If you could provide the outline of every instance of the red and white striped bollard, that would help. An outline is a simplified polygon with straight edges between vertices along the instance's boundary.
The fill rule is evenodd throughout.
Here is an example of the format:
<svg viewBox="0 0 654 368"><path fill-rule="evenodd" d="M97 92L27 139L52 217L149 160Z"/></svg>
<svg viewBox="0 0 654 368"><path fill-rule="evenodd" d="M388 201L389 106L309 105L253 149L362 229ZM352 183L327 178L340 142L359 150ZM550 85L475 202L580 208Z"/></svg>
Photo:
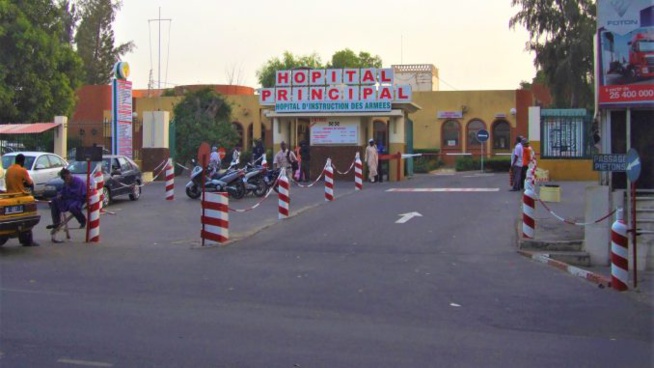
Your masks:
<svg viewBox="0 0 654 368"><path fill-rule="evenodd" d="M331 161L331 159L328 159L325 169L325 201L334 201L334 173Z"/></svg>
<svg viewBox="0 0 654 368"><path fill-rule="evenodd" d="M611 284L612 288L618 291L624 291L628 289L628 249L627 226L623 219L623 210L618 208L616 215L616 221L612 224L611 231Z"/></svg>
<svg viewBox="0 0 654 368"><path fill-rule="evenodd" d="M535 202L536 196L534 192L529 188L524 191L523 197L523 238L533 239L535 230Z"/></svg>
<svg viewBox="0 0 654 368"><path fill-rule="evenodd" d="M103 211L104 193L103 187L104 189L104 175L103 173L101 164L98 164L98 165L95 172L94 173L94 178L96 185L96 189L98 193L100 202L99 205L99 210L102 214Z"/></svg>
<svg viewBox="0 0 654 368"><path fill-rule="evenodd" d="M99 242L100 238L100 195L96 189L92 189L89 195L89 217L87 223L88 228L87 233L87 242Z"/></svg>
<svg viewBox="0 0 654 368"><path fill-rule="evenodd" d="M360 158L359 152L356 153L355 162L355 190L362 190L363 186L363 166L361 161Z"/></svg>
<svg viewBox="0 0 654 368"><path fill-rule="evenodd" d="M202 204L203 214L201 220L203 227L201 234L201 238L204 240L209 240L221 243L227 242L229 238L229 217L228 213L229 207L229 202L227 193L221 192L206 192Z"/></svg>
<svg viewBox="0 0 654 368"><path fill-rule="evenodd" d="M289 217L290 199L290 187L288 178L286 175L286 169L282 169L279 176L278 181L278 219L284 219Z"/></svg>
<svg viewBox="0 0 654 368"><path fill-rule="evenodd" d="M165 169L166 171L166 200L174 200L174 168L172 164L172 159L169 159Z"/></svg>

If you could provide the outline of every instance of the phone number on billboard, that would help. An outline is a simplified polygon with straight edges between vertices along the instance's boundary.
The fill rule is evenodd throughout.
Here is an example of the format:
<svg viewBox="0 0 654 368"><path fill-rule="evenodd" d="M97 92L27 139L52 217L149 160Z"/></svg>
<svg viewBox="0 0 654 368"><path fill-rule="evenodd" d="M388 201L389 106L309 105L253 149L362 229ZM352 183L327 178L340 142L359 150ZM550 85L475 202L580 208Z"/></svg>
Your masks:
<svg viewBox="0 0 654 368"><path fill-rule="evenodd" d="M629 103L639 103L653 101L654 99L654 85L642 85L640 86L636 85L634 86L619 86L603 87L600 89L599 100L600 103L618 103L622 102Z"/></svg>
<svg viewBox="0 0 654 368"><path fill-rule="evenodd" d="M654 89L649 89L647 90L641 90L635 91L637 90L615 91L609 91L609 97L611 100L618 99L631 99L641 97L654 97Z"/></svg>

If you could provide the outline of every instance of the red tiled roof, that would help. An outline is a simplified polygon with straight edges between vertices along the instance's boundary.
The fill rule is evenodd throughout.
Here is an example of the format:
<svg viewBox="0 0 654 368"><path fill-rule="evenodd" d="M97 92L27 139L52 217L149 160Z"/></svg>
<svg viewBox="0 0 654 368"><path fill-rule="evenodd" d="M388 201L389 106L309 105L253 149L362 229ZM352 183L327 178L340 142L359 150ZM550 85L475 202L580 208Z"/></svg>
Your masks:
<svg viewBox="0 0 654 368"><path fill-rule="evenodd" d="M0 134L31 134L42 133L50 129L57 127L60 124L54 123L33 123L31 124L0 124Z"/></svg>

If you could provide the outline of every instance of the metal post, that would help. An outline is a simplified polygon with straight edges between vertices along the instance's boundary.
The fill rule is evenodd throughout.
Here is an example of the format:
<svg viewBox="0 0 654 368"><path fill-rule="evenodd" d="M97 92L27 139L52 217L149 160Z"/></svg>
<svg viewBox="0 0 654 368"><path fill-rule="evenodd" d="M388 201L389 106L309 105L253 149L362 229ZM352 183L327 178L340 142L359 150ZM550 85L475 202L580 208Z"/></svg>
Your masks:
<svg viewBox="0 0 654 368"><path fill-rule="evenodd" d="M637 234L636 211L636 183L632 181L631 186L631 204L630 202L631 210L631 229L633 252L633 263L634 269L633 273L634 281L634 288L637 288Z"/></svg>
<svg viewBox="0 0 654 368"><path fill-rule="evenodd" d="M485 142L481 142L481 173L485 172L484 171L484 146Z"/></svg>
<svg viewBox="0 0 654 368"><path fill-rule="evenodd" d="M86 161L87 161L87 179L85 184L86 186L86 193L87 225L85 231L86 232L85 241L85 242L89 243L90 212L91 214L90 207L90 194L89 196L90 189L89 191L90 185L90 177L91 163L90 158L87 157ZM66 184L65 182L64 185Z"/></svg>

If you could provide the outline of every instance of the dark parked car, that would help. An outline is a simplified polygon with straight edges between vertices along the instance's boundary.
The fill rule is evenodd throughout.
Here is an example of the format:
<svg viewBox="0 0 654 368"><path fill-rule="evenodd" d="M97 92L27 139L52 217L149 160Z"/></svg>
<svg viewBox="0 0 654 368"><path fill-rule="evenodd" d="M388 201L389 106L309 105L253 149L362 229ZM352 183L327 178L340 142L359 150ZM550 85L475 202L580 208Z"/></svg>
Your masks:
<svg viewBox="0 0 654 368"><path fill-rule="evenodd" d="M136 163L128 157L119 155L103 155L103 162L91 162L91 174L95 171L96 167L100 164L104 175L104 206L108 206L115 197L123 195L128 195L131 200L138 200L141 194L142 178L142 172ZM78 176L86 182L87 172L87 161L71 161L67 167L73 175ZM57 193L63 185L63 181L60 177L49 181L45 187L44 197L49 198L55 197Z"/></svg>

